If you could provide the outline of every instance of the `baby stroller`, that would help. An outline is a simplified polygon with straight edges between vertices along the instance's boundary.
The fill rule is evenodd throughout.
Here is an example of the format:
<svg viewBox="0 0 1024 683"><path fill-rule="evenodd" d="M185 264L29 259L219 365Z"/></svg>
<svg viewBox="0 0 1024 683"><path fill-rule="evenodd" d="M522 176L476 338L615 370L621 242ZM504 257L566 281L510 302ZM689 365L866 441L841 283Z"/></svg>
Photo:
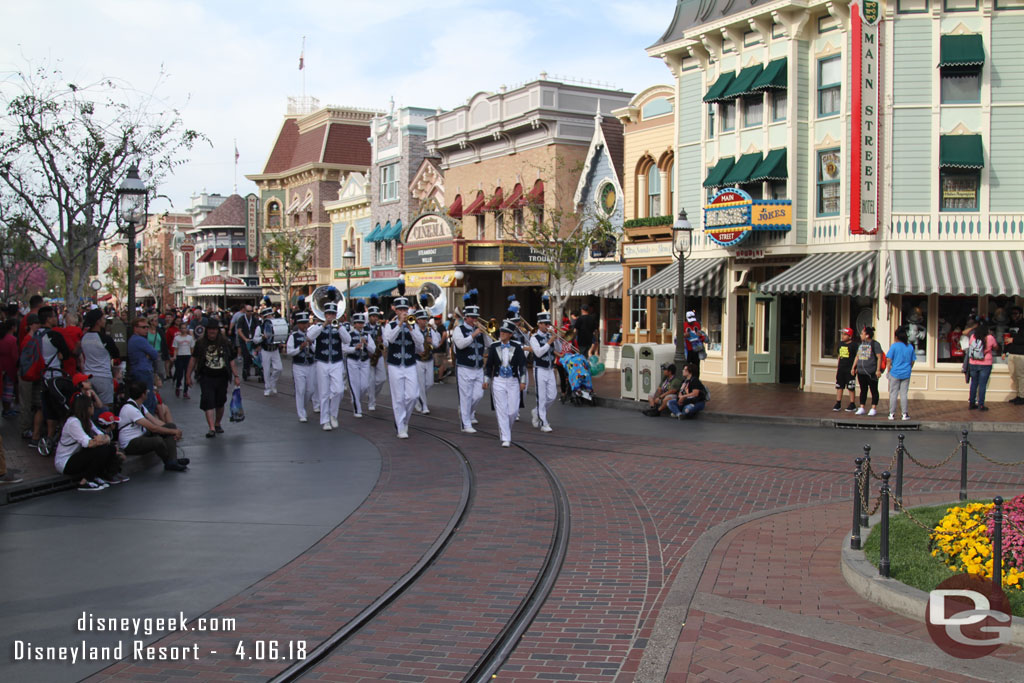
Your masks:
<svg viewBox="0 0 1024 683"><path fill-rule="evenodd" d="M567 374L569 385L569 391L566 398L574 405L595 405L593 385L591 378L590 365L585 356L579 353L572 353L562 357L561 362Z"/></svg>

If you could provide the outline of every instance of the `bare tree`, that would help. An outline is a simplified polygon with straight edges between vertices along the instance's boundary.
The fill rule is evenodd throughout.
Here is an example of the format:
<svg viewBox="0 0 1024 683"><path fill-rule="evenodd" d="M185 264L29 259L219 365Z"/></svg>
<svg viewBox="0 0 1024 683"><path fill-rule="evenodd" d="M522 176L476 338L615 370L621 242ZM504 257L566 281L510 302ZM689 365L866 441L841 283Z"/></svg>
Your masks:
<svg viewBox="0 0 1024 683"><path fill-rule="evenodd" d="M287 313L292 303L292 295L293 283L297 275L308 267L312 253L312 243L297 231L283 231L270 234L264 245L263 254L259 263L261 271L270 273L281 294L283 311Z"/></svg>
<svg viewBox="0 0 1024 683"><path fill-rule="evenodd" d="M179 111L159 101L154 91L145 94L109 77L83 86L66 80L59 67L44 66L15 71L0 83L0 101L4 107L0 124L0 201L7 206L6 215L23 220L36 252L64 275L65 299L72 308L83 298L100 242L115 232L117 189L131 164L137 163L143 176L153 189L184 159L183 155L205 136L184 126ZM157 86L165 80L162 73Z"/></svg>

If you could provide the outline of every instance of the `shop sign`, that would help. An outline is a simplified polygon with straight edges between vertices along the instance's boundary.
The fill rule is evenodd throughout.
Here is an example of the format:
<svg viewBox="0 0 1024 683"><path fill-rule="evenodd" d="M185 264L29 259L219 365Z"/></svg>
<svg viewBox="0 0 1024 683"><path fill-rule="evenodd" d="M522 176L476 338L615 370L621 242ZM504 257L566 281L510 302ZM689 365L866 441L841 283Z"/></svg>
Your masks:
<svg viewBox="0 0 1024 683"><path fill-rule="evenodd" d="M543 252L529 246L504 246L502 252L503 256L502 263L546 263L549 257Z"/></svg>
<svg viewBox="0 0 1024 683"><path fill-rule="evenodd" d="M352 279L357 278L365 278L369 277L369 268L354 268L346 272L346 269L335 269L333 272L333 278L336 280L343 280L347 277Z"/></svg>
<svg viewBox="0 0 1024 683"><path fill-rule="evenodd" d="M875 234L878 230L878 119L879 99L878 76L878 34L879 8L877 0L858 0L851 9L852 61L851 75L852 121L851 154L850 230L852 234Z"/></svg>
<svg viewBox="0 0 1024 683"><path fill-rule="evenodd" d="M179 250L182 253L193 253L195 250L195 245L193 244L183 243L185 244L180 245Z"/></svg>
<svg viewBox="0 0 1024 683"><path fill-rule="evenodd" d="M502 270L502 287L509 287L538 286L545 287L549 284L549 273L545 270Z"/></svg>
<svg viewBox="0 0 1024 683"><path fill-rule="evenodd" d="M672 242L663 240L654 242L628 242L623 244L623 259L639 259L663 257L673 257Z"/></svg>
<svg viewBox="0 0 1024 683"><path fill-rule="evenodd" d="M258 255L258 197L254 194L249 194L246 198L247 215L246 232L246 255L251 258Z"/></svg>
<svg viewBox="0 0 1024 683"><path fill-rule="evenodd" d="M766 254L765 250L762 248L749 248L745 249L739 249L735 250L734 255L737 260L760 260L765 258Z"/></svg>
<svg viewBox="0 0 1024 683"><path fill-rule="evenodd" d="M403 262L405 266L425 265L436 264L450 264L453 260L453 246L450 244L438 246L414 249L406 248L403 251Z"/></svg>
<svg viewBox="0 0 1024 683"><path fill-rule="evenodd" d="M480 246L468 245L466 263L499 263L501 260L501 247L497 245L491 246Z"/></svg>
<svg viewBox="0 0 1024 683"><path fill-rule="evenodd" d="M199 285L203 286L210 285L245 285L245 281L240 278L231 276L212 275L201 278Z"/></svg>
<svg viewBox="0 0 1024 683"><path fill-rule="evenodd" d="M407 289L416 289L428 282L432 282L444 287L452 287L455 283L455 270L443 270L441 271L411 272L404 275Z"/></svg>
<svg viewBox="0 0 1024 683"><path fill-rule="evenodd" d="M401 277L401 271L394 269L372 269L372 279L392 279Z"/></svg>
<svg viewBox="0 0 1024 683"><path fill-rule="evenodd" d="M737 188L726 188L719 191L704 209L704 232L714 242L722 246L732 246L741 242L754 230L788 231L792 225L792 206L790 200L753 200L749 194Z"/></svg>
<svg viewBox="0 0 1024 683"><path fill-rule="evenodd" d="M429 213L417 217L413 222L407 232L403 243L407 245L421 243L429 243L443 241L449 241L453 239L453 232L451 224L439 214Z"/></svg>

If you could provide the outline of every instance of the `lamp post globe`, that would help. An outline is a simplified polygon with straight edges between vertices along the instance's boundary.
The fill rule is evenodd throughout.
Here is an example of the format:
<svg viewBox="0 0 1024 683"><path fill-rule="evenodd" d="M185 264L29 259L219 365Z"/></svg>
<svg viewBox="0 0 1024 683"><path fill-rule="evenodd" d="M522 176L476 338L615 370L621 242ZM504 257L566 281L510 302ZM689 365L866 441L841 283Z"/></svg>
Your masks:
<svg viewBox="0 0 1024 683"><path fill-rule="evenodd" d="M347 317L351 297L350 294L351 287L350 286L351 272L356 260L356 254L350 248L343 253L343 264L345 268L346 276L346 286L345 309L342 313Z"/></svg>
<svg viewBox="0 0 1024 683"><path fill-rule="evenodd" d="M693 227L687 217L685 209L681 209L673 225L673 239L672 243L673 251L678 261L678 284L675 297L675 346L674 363L676 367L677 373L681 373L686 360L685 338L683 332L685 325L685 260L692 250L692 239Z"/></svg>
<svg viewBox="0 0 1024 683"><path fill-rule="evenodd" d="M127 240L127 305L129 318L133 318L135 314L135 295L136 277L135 273L136 253L136 225L144 219L148 209L148 190L140 177L137 165L133 163L129 168L125 177L117 191L117 215L118 223L124 230Z"/></svg>

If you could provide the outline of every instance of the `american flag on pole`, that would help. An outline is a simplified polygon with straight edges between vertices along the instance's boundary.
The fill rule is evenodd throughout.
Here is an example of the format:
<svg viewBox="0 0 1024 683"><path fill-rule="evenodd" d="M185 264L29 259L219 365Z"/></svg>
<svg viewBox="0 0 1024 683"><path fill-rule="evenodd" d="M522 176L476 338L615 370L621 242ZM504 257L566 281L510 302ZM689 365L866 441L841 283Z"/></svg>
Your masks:
<svg viewBox="0 0 1024 683"><path fill-rule="evenodd" d="M302 50L300 51L299 66L300 71L304 69L304 49L305 37L303 37L302 44Z"/></svg>
<svg viewBox="0 0 1024 683"><path fill-rule="evenodd" d="M238 161L240 156L239 153L237 146L237 141L235 141L234 150L234 157L236 164Z"/></svg>

